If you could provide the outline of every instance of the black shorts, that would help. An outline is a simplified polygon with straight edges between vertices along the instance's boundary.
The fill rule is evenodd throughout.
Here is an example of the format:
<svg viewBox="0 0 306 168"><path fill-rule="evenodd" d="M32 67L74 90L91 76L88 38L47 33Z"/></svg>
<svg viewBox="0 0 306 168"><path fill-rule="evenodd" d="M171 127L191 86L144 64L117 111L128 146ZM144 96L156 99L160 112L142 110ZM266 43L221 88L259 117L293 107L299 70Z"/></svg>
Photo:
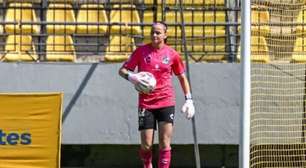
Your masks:
<svg viewBox="0 0 306 168"><path fill-rule="evenodd" d="M173 125L175 109L174 105L169 107L162 108L156 109L147 109L139 108L138 110L138 114L139 130L150 129L155 129L156 131L156 123L159 122L163 122L172 123Z"/></svg>

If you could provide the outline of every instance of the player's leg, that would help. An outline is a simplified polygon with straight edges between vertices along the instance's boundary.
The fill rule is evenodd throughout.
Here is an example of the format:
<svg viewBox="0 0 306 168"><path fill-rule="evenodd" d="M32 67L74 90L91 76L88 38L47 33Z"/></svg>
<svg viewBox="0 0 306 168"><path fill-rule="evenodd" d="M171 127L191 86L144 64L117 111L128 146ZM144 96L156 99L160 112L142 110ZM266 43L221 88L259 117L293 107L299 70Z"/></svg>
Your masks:
<svg viewBox="0 0 306 168"><path fill-rule="evenodd" d="M154 134L154 129L145 129L140 131L141 139L141 146L139 151L139 155L141 159L143 162L144 168L152 168L152 150Z"/></svg>
<svg viewBox="0 0 306 168"><path fill-rule="evenodd" d="M159 168L168 168L170 167L171 157L171 145L170 147L172 137L173 127L172 123L163 122L159 122Z"/></svg>
<svg viewBox="0 0 306 168"><path fill-rule="evenodd" d="M174 107L168 107L161 109L158 113L157 118L158 122L159 142L159 162L158 164L159 168L168 168L170 167L171 157L171 140L173 132L173 128L174 112Z"/></svg>
<svg viewBox="0 0 306 168"><path fill-rule="evenodd" d="M145 109L139 109L139 128L141 140L141 146L139 151L139 155L141 159L143 162L144 168L152 168L152 149L154 137L154 129L156 129L156 124L154 115L149 111Z"/></svg>
<svg viewBox="0 0 306 168"><path fill-rule="evenodd" d="M171 147L171 140L173 132L173 125L172 123L164 122L159 122L158 126L159 128L159 149L170 149Z"/></svg>

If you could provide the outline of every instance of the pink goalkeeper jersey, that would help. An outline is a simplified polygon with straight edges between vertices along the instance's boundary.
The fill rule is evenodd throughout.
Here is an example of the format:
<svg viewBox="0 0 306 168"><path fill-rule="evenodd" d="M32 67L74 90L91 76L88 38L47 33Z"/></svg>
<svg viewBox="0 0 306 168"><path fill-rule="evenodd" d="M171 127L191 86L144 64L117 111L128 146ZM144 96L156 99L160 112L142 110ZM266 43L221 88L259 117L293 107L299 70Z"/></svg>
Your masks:
<svg viewBox="0 0 306 168"><path fill-rule="evenodd" d="M175 106L175 96L174 89L172 83L172 74L179 75L185 72L184 64L181 59L179 54L175 50L170 47L166 45L160 49L156 49L151 46L151 44L147 44L140 47L135 50L130 57L129 60L124 63L122 66L129 70L134 71L137 66L139 72L144 71L151 72L155 77L157 82L155 90L149 94L139 94L139 108L154 109L171 106Z"/></svg>

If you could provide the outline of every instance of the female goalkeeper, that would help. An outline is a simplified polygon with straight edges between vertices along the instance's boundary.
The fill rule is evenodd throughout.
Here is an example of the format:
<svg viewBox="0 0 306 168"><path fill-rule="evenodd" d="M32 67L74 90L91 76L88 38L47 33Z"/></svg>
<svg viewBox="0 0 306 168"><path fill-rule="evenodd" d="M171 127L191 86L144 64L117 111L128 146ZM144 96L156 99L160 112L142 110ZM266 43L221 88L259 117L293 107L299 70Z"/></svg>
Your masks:
<svg viewBox="0 0 306 168"><path fill-rule="evenodd" d="M169 168L171 159L171 147L170 145L173 132L173 124L175 109L175 95L173 86L171 80L173 72L177 76L179 80L186 99L185 103L182 108L182 112L186 114L187 119L191 119L194 115L195 111L190 90L190 85L184 73L185 72L185 68L180 56L177 52L166 44L167 32L167 25L161 22L157 22L152 25L151 34L151 43L139 47L133 52L128 61L125 62L119 71L120 76L128 80L135 85L141 85L142 83L140 76L133 72L137 66L138 72L142 72L143 71L152 73L156 79L157 83L155 89L151 92L147 94L139 91L139 105L138 113L140 137L141 137L141 146L139 152L140 157L143 162L145 168L152 168L152 149L154 134L154 130L156 130L156 124L158 124L159 146L159 155L158 168Z"/></svg>

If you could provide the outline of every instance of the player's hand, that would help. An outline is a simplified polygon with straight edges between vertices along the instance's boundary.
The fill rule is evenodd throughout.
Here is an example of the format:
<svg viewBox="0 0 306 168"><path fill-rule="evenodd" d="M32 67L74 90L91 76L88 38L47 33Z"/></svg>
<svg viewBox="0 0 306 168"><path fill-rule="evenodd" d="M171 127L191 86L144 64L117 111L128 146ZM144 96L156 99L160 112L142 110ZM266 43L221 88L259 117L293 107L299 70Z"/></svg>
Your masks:
<svg viewBox="0 0 306 168"><path fill-rule="evenodd" d="M195 108L193 102L193 100L191 99L187 99L184 104L181 110L182 112L183 113L184 113L187 119L190 119L194 116L195 112Z"/></svg>
<svg viewBox="0 0 306 168"><path fill-rule="evenodd" d="M136 84L135 83L135 88L139 93L143 94L147 94L151 92L151 90L147 90L148 86L149 85L141 81L139 82Z"/></svg>
<svg viewBox="0 0 306 168"><path fill-rule="evenodd" d="M138 85L136 84L140 83L140 79L138 74L137 76L137 73L129 72L128 75L128 80L135 85Z"/></svg>

